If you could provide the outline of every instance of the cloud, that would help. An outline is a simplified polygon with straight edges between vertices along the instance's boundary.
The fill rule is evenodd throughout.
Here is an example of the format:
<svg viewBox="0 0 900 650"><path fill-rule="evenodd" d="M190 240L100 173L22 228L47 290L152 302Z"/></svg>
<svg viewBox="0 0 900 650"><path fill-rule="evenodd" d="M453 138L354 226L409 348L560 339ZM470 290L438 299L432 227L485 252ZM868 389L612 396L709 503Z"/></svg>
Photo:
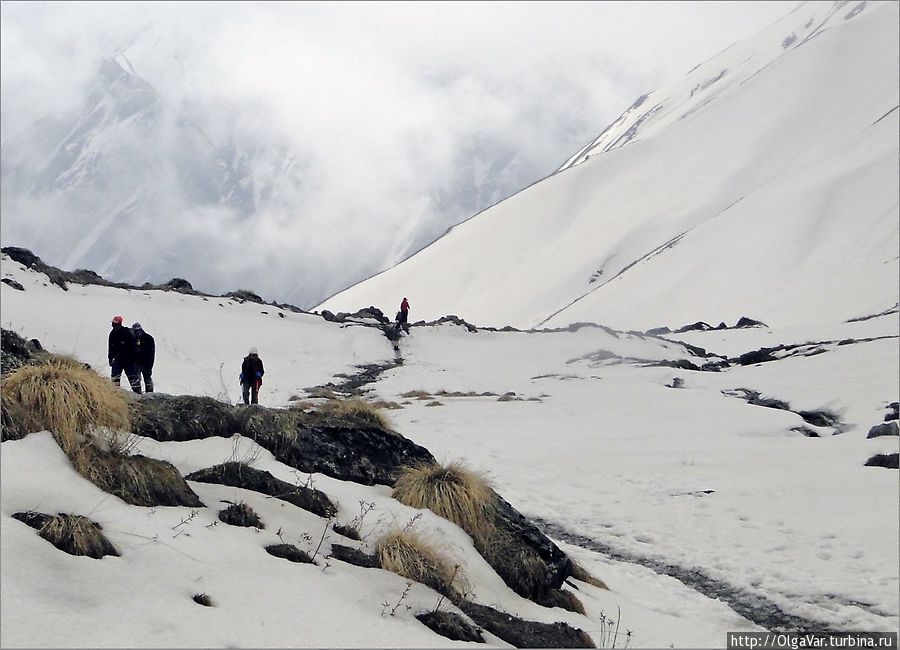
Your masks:
<svg viewBox="0 0 900 650"><path fill-rule="evenodd" d="M162 118L151 140L127 145L120 164L108 167L104 193L83 197L82 218L54 227L73 208L71 195L35 197L4 183L4 240L4 245L31 243L48 262L71 264L157 282L178 274L207 289L252 288L266 297L309 304L397 261L460 220L549 173L602 130L639 95L681 77L687 70L790 10L790 3L624 2L530 2L72 3L3 3L0 37L4 165L16 159L21 169L38 169L55 144L50 127L35 128L36 120L52 116L64 132L66 116L82 111L100 60L113 55L158 92ZM232 165L254 189L252 214L235 205L199 204L192 195L215 183L209 178L185 178L184 150L201 151L203 141L219 154L208 165ZM137 206L128 207L130 185L146 184L146 169L153 169L154 197L152 220ZM103 227L128 221L131 234L112 237ZM108 222L98 221L97 210L126 215ZM116 131L117 147L128 134L122 125ZM196 124L187 144L185 120ZM140 249L126 255L120 250L137 242Z"/></svg>

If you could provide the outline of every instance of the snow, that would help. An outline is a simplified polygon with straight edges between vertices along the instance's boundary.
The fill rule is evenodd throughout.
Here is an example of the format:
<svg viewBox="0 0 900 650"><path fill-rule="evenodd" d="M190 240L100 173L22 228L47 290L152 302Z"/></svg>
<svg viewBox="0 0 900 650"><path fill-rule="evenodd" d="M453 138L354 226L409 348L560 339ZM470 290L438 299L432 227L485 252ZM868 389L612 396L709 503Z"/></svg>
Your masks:
<svg viewBox="0 0 900 650"><path fill-rule="evenodd" d="M514 594L479 556L465 532L434 515L401 505L385 486L366 486L296 471L241 436L182 442L139 441L137 452L172 462L183 474L230 460L242 460L296 485L311 482L339 504L338 523L349 523L369 503L359 544L327 532L315 566L288 564L262 550L282 539L312 553L328 522L314 514L246 490L192 482L205 508L136 508L98 490L77 474L46 431L0 444L0 646L13 647L456 647L413 618L437 605L440 595L418 584L401 600L407 581L390 573L324 559L333 542L370 550L383 533L410 525L461 566L476 601L538 622L565 621L602 642L606 617L619 617L633 647L722 647L727 631L761 630L791 617L807 626L860 631L896 631L900 622L900 521L897 471L863 465L875 453L898 453L898 437L865 438L900 395L898 248L898 3L809 3L753 38L734 45L675 84L650 94L550 177L479 214L405 262L324 302L322 309L352 312L372 304L392 315L404 294L411 300L411 321L455 314L480 326L545 327L541 330L472 332L458 325L415 327L401 342L403 360L370 383L368 396L401 404L386 414L399 434L429 449L440 462L459 460L488 476L502 497L547 528L565 551L609 585L609 591L576 583L587 615L539 606ZM260 403L283 408L311 388L356 373L360 365L392 363L392 347L378 329L233 299L71 284L67 292L3 255L1 273L24 287L0 286L3 327L88 363L105 376L107 331L113 314L141 324L157 341L156 390L237 402L240 361L253 345L267 367ZM62 554L11 515L25 510L86 515L100 524L123 556L98 560ZM265 530L240 529L216 522L222 502L244 500L261 515ZM708 372L682 369L780 346L776 360ZM640 331L703 322L733 326L742 315L764 322L758 327L647 336ZM833 426L812 425L799 413L824 410L838 418ZM787 403L787 410L749 404L742 390ZM203 609L190 598L208 593L216 606ZM684 576L693 571L708 579L709 589ZM508 645L486 633L489 648ZM713 354L700 358L685 343Z"/></svg>
<svg viewBox="0 0 900 650"><path fill-rule="evenodd" d="M585 320L623 329L676 328L702 319L713 324L748 316L780 328L881 313L899 302L898 151L898 6L893 2L863 4L861 11L811 1L760 34L730 48L672 86L654 92L557 173L459 225L412 258L323 302L319 307L336 313L372 304L388 312L402 294L410 297L412 320L431 320L450 313L487 326L555 327ZM726 75L691 97L693 89L718 76L725 69ZM780 44L790 32L800 36L787 50Z"/></svg>
<svg viewBox="0 0 900 650"><path fill-rule="evenodd" d="M396 430L446 462L458 459L489 476L499 493L522 512L614 550L616 556L558 540L568 553L610 586L609 592L578 583L587 616L539 606L512 593L475 551L467 534L425 510L412 526L462 567L477 601L535 621L565 621L600 640L603 616L621 617L621 627L632 631L631 647L721 647L727 631L763 629L728 603L641 564L645 559L697 570L744 595L763 597L790 615L839 629L895 631L899 622L897 472L862 465L874 453L897 453L898 438L865 438L898 394L897 318L894 314L861 322L684 333L661 339L590 326L543 332L470 332L461 326L415 327L401 342L404 363L383 372L369 394L404 406L386 413ZM48 432L0 445L0 576L2 645L11 647L445 647L461 645L432 633L412 616L435 607L440 596L416 584L392 617L389 613L407 584L400 576L322 559L331 543L355 544L329 532L316 566L291 564L267 555L262 547L284 540L312 553L327 522L309 512L246 490L191 482L206 508L134 507L102 492L76 474ZM377 329L337 323L268 306L165 292L71 285L68 292L3 256L2 275L22 283L24 292L2 283L2 324L56 352L72 353L104 373L107 323L114 313L141 323L157 340L156 389L237 401L239 364L250 344L258 347L267 369L261 402L280 408L305 389L354 372L357 365L392 361L391 345ZM391 499L389 487L359 485L288 468L249 440L237 436L175 443L141 439L137 452L170 461L183 473L241 458L293 484L310 481L339 504L338 523L360 514L360 501L376 505L364 520L362 549L370 550L380 535L414 520L418 512ZM10 515L26 510L83 514L100 523L123 556L99 560L64 555ZM675 339L730 357L766 345L832 341L821 355L794 357L712 373L648 364L660 360L702 362ZM788 402L792 411L826 408L840 416L843 433L809 426L794 412L753 406L721 391L745 388ZM262 531L213 524L224 500L248 502L267 524ZM195 593L209 593L216 607L204 608L190 600ZM493 396L445 397L440 392L492 392ZM791 429L806 424L822 437L809 439ZM428 391L430 399L403 398L408 391ZM502 640L486 634L489 647L508 647ZM845 338L876 340L837 346ZM684 387L668 388L678 376ZM517 400L498 401L510 391Z"/></svg>

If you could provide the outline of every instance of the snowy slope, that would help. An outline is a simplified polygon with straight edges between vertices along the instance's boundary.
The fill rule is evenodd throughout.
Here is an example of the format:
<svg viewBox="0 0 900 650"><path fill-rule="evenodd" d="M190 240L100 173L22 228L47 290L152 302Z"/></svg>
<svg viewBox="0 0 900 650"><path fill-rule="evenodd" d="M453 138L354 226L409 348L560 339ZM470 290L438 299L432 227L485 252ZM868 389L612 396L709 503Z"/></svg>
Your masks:
<svg viewBox="0 0 900 650"><path fill-rule="evenodd" d="M788 621L848 630L897 630L899 618L897 471L862 465L874 453L898 453L897 437L865 439L900 392L897 317L891 314L859 322L687 333L679 338L728 358L765 346L816 343L802 355L714 372L687 370L658 362L705 362L674 341L589 326L552 332L470 332L459 326L418 327L400 341L405 362L382 374L370 394L402 404L388 415L401 434L430 449L440 462L459 459L491 476L499 492L521 511L546 522L569 553L611 586L608 592L581 585L587 616L540 607L513 594L473 551L469 537L427 512L416 526L462 564L480 601L537 621L566 621L600 639L603 615L621 613L623 627L633 631L630 647L722 647L726 631L768 629ZM280 526L292 543L303 534L320 535L325 520L294 508L286 510L251 492L192 482L204 502L186 536L173 537L173 527L191 512L186 508L135 508L100 492L75 474L46 433L2 443L0 622L4 647L459 647L427 630L411 616L435 606L437 594L418 585L395 616L382 615L383 601L397 602L406 582L392 574L331 562L328 568L286 565L262 552ZM72 353L105 372L106 335L113 312L141 322L158 340L157 389L236 400L239 362L249 345L257 345L268 370L260 401L274 407L363 363L384 363L394 358L390 345L377 329L340 324L255 304L161 292L73 286L66 292L4 256L1 275L22 285L23 291L1 283L2 326L39 339L51 351ZM99 561L62 555L9 515L25 509L91 515L124 553ZM297 474L245 439L212 439L182 443L141 442L140 453L169 460L184 473L226 460L260 454L255 466L293 484ZM368 545L391 525L407 523L416 513L391 499L387 488L356 485L316 474L314 484L342 504L338 520L353 518L360 500L376 502ZM260 533L212 526L219 500L246 500L273 524ZM789 403L789 411L752 405L734 394L743 388ZM828 411L838 418L835 426L810 425L799 411ZM211 595L217 607L200 610L189 598L200 591ZM706 575L711 593L684 575ZM411 391L428 392L427 400L403 397ZM508 645L488 636L491 648Z"/></svg>
<svg viewBox="0 0 900 650"><path fill-rule="evenodd" d="M783 326L826 320L843 320L882 312L898 303L898 65L898 4L894 2L804 3L776 24L696 68L680 82L641 98L596 140L574 155L556 174L472 218L405 262L325 301L320 308L348 312L372 303L390 313L403 295L410 297L413 321L454 313L477 323L528 327L589 321L626 329L673 328L695 321L734 323L741 315Z"/></svg>

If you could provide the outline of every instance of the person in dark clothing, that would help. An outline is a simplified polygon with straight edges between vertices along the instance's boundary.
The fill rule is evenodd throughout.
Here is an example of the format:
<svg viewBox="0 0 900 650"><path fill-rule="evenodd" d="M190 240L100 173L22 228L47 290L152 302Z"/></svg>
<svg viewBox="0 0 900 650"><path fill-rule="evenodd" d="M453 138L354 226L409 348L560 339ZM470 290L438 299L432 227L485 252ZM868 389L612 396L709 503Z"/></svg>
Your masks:
<svg viewBox="0 0 900 650"><path fill-rule="evenodd" d="M136 373L138 376L138 383L143 378L145 393L151 393L154 391L154 387L152 377L152 371L155 359L155 340L151 335L143 330L141 324L136 322L132 326L132 333L134 338L136 350Z"/></svg>
<svg viewBox="0 0 900 650"><path fill-rule="evenodd" d="M251 347L249 351L248 356L243 359L240 376L240 380L242 388L242 395L244 404L258 404L258 393L262 383L262 378L265 373L263 363L259 356L255 347Z"/></svg>
<svg viewBox="0 0 900 650"><path fill-rule="evenodd" d="M405 296L402 300L400 307L400 311L398 312L396 320L402 326L404 331L408 334L409 332L408 316L409 310L409 302Z"/></svg>
<svg viewBox="0 0 900 650"><path fill-rule="evenodd" d="M123 320L122 316L115 316L112 320L112 329L109 334L108 347L108 359L111 370L111 378L116 387L120 385L121 374L124 371L134 392L140 394L141 390L140 379L136 367L136 348L132 331L122 325Z"/></svg>

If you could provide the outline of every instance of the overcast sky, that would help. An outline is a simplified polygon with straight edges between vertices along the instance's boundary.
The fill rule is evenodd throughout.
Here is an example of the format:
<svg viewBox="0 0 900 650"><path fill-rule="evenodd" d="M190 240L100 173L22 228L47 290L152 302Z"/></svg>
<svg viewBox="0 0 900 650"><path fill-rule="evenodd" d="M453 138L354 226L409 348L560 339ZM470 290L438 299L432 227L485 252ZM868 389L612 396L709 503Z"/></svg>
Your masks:
<svg viewBox="0 0 900 650"><path fill-rule="evenodd" d="M3 2L0 30L2 139L5 144L40 117L78 108L100 59L118 51L172 106L188 97L193 105L206 107L208 132L235 128L235 118L248 133L280 133L301 149L316 181L316 196L303 196L303 231L285 215L263 216L253 234L256 245L282 259L296 257L300 249L287 243L351 218L354 229L370 227L375 236L395 236L399 244L380 248L376 261L354 267L363 273L405 252L409 243L438 232L469 214L435 214L429 202L458 171L467 149L506 151L516 162L503 178L518 186L500 188L512 192L552 171L605 128L639 96L670 83L737 40L749 37L790 11L796 2L476 2L317 2L151 3ZM340 249L335 233L316 239L336 259L359 253Z"/></svg>

